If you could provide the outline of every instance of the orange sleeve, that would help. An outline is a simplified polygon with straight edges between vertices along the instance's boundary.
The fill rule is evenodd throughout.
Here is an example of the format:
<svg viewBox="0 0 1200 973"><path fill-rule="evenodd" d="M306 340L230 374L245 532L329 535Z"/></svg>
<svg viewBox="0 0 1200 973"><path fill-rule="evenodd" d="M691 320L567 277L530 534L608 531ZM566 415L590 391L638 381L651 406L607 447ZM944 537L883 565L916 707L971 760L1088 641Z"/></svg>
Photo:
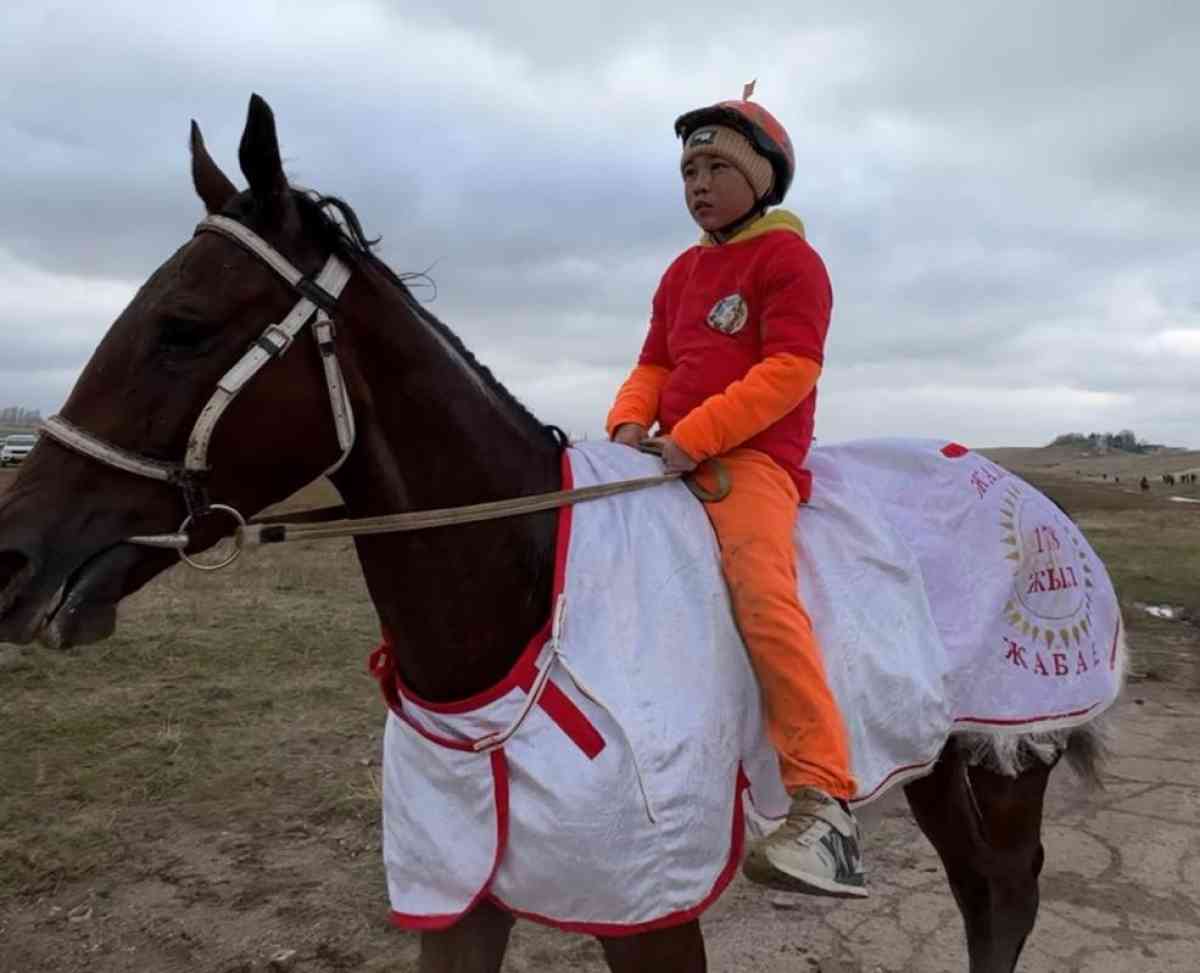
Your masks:
<svg viewBox="0 0 1200 973"><path fill-rule="evenodd" d="M768 357L751 368L743 378L730 384L725 391L709 397L675 425L669 434L692 459L700 461L733 449L764 430L797 407L814 390L822 367L812 359L792 354L780 353Z"/></svg>
<svg viewBox="0 0 1200 973"><path fill-rule="evenodd" d="M632 371L620 389L606 420L606 430L610 437L621 424L635 423L649 428L657 418L660 394L670 372L666 367L640 363Z"/></svg>

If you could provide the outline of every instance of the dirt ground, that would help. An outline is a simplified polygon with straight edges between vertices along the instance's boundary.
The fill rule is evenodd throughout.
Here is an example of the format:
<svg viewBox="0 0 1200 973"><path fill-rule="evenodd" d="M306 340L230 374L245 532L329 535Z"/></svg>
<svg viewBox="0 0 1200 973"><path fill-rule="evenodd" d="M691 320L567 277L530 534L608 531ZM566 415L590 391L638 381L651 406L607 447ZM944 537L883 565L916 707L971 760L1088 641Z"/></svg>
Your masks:
<svg viewBox="0 0 1200 973"><path fill-rule="evenodd" d="M118 634L105 643L65 653L0 646L0 973L127 971L238 973L415 970L416 938L390 928L378 841L378 753L384 710L363 663L375 640L375 622L348 542L332 542L283 552L267 549L215 578L175 569L127 602ZM1200 509L1065 469L1029 463L1028 475L1074 514L1114 574L1130 623L1134 676L1117 710L1119 730L1103 791L1088 793L1064 771L1054 774L1046 826L1047 857L1040 917L1020 967L1026 973L1182 973L1200 968L1200 684L1200 626L1151 618L1133 603L1173 604L1200 614ZM738 880L703 919L712 970L763 973L956 973L967 969L959 919L936 858L897 793L864 812L871 899L844 904L765 892ZM598 947L589 939L519 922L505 971L604 970ZM328 500L318 489L299 502Z"/></svg>

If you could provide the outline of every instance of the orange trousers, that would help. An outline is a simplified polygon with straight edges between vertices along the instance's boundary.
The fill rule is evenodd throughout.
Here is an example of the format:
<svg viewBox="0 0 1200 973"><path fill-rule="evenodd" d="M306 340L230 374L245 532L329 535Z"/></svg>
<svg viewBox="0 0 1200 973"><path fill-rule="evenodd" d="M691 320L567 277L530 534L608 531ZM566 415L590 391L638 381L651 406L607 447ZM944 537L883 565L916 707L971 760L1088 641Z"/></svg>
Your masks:
<svg viewBox="0 0 1200 973"><path fill-rule="evenodd" d="M704 504L719 541L724 574L731 593L735 616L763 694L769 738L780 756L783 781L789 793L810 785L838 798L849 799L856 790L850 771L847 735L842 715L829 689L822 658L809 617L800 601L797 589L793 533L800 499L792 478L764 452L740 447L719 457L732 476L733 490L723 501ZM705 486L711 486L707 476L700 477Z"/></svg>

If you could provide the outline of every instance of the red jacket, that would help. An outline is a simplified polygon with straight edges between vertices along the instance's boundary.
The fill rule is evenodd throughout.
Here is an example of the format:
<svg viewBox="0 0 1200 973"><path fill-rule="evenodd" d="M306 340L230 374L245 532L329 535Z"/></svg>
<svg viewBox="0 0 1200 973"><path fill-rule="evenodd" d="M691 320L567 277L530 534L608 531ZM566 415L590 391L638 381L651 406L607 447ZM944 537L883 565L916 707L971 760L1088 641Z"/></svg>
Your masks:
<svg viewBox="0 0 1200 973"><path fill-rule="evenodd" d="M610 432L625 421L649 426L655 419L691 457L700 460L740 446L757 449L772 457L794 478L803 500L811 493L811 476L803 465L813 437L816 389L832 307L832 290L823 262L804 238L801 221L785 211L773 211L721 246L704 243L687 249L668 268L654 297L650 327L636 368L619 394L607 421Z"/></svg>

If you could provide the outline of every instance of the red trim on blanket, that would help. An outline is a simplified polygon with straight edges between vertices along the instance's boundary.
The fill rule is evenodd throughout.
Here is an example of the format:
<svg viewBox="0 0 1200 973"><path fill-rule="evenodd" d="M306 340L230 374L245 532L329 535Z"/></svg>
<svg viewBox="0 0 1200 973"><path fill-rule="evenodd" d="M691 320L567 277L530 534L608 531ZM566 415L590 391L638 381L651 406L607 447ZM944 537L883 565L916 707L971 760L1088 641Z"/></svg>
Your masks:
<svg viewBox="0 0 1200 973"><path fill-rule="evenodd" d="M1021 719L988 719L969 717L961 717L954 720L956 724L965 722L997 726L1007 726L1042 723L1047 721L1084 716L1102 704L1097 703L1086 708L1062 714ZM906 765L892 770L871 792L851 797L851 803L857 804L870 800L888 785L889 781L898 775L911 771L932 766L941 755L925 762Z"/></svg>
<svg viewBox="0 0 1200 973"><path fill-rule="evenodd" d="M434 744L450 749L465 752L480 752L475 750L474 741L466 741L443 736L432 732L428 730L409 716L408 712L401 708L397 709L393 708L393 715L404 722L409 728Z"/></svg>
<svg viewBox="0 0 1200 973"><path fill-rule="evenodd" d="M967 722L986 725L1007 726L1044 723L1049 721L1081 717L1086 715L1104 704L1100 701L1084 708L1062 713L1033 717L1009 719L994 719L974 717L960 717L954 720L955 724ZM1118 639L1122 620L1118 619L1113 639L1113 645L1110 657L1110 670L1115 668Z"/></svg>
<svg viewBox="0 0 1200 973"><path fill-rule="evenodd" d="M488 892L488 899L513 916L538 922L565 931L583 933L606 937L624 937L680 925L698 917L719 898L736 873L741 861L745 835L743 796L750 784L740 762L736 774L730 853L728 859L709 892L700 903L690 908L673 912L652 920L639 923L608 923L562 920L512 908L493 893Z"/></svg>
<svg viewBox="0 0 1200 973"><path fill-rule="evenodd" d="M968 448L955 442L951 442L941 448L941 453L948 458L959 458L965 455L969 452Z"/></svg>
<svg viewBox="0 0 1200 973"><path fill-rule="evenodd" d="M954 723L970 723L997 726L1009 726L1040 723L1056 720L1084 716L1096 709L1102 703L1096 703L1086 708L1060 714L1018 719L989 719L973 717L962 717L954 719ZM888 785L888 782L898 775L911 771L932 766L940 756L940 752L938 756L927 762L906 765L892 770L870 793L854 796L850 803L857 804L870 800Z"/></svg>
<svg viewBox="0 0 1200 973"><path fill-rule="evenodd" d="M896 768L887 775L873 790L866 794L856 795L850 799L850 803L857 804L870 800L888 786L890 781L897 776L912 771L930 767L936 763L940 756L940 753L929 761L911 764Z"/></svg>
<svg viewBox="0 0 1200 973"><path fill-rule="evenodd" d="M1049 721L1084 716L1103 704L1097 702L1085 708L1063 713L1034 717L1003 719L992 718L962 717L957 718L953 721L955 724L967 722L987 725L1008 726L1043 723Z"/></svg>
<svg viewBox="0 0 1200 973"><path fill-rule="evenodd" d="M463 700L439 703L424 699L407 687L398 672L395 679L398 690L404 698L420 708L435 713L452 715L470 712L481 708L505 696L522 682L526 672L534 670L534 661L551 634L551 621L547 620L528 643L508 673L493 686Z"/></svg>
<svg viewBox="0 0 1200 973"><path fill-rule="evenodd" d="M572 506L563 506L559 511L557 527L554 575L551 599L551 616L532 638L505 677L495 685L463 700L441 703L425 700L405 685L399 673L395 669L391 651L393 640L386 626L382 628L382 642L369 658L368 669L380 682L385 699L391 709L399 715L402 703L396 694L428 711L445 714L458 714L473 711L499 699L527 680L531 682L535 669L535 659L551 635L554 605L563 590L571 526ZM568 453L564 449L561 461L562 489L572 489L573 479Z"/></svg>
<svg viewBox="0 0 1200 973"><path fill-rule="evenodd" d="M406 930L433 931L448 928L473 909L488 893L507 847L509 820L509 782L506 758L501 748L490 753L495 795L497 836L495 856L488 876L465 910L458 913L422 916L402 913L392 910L390 914L390 924Z"/></svg>

